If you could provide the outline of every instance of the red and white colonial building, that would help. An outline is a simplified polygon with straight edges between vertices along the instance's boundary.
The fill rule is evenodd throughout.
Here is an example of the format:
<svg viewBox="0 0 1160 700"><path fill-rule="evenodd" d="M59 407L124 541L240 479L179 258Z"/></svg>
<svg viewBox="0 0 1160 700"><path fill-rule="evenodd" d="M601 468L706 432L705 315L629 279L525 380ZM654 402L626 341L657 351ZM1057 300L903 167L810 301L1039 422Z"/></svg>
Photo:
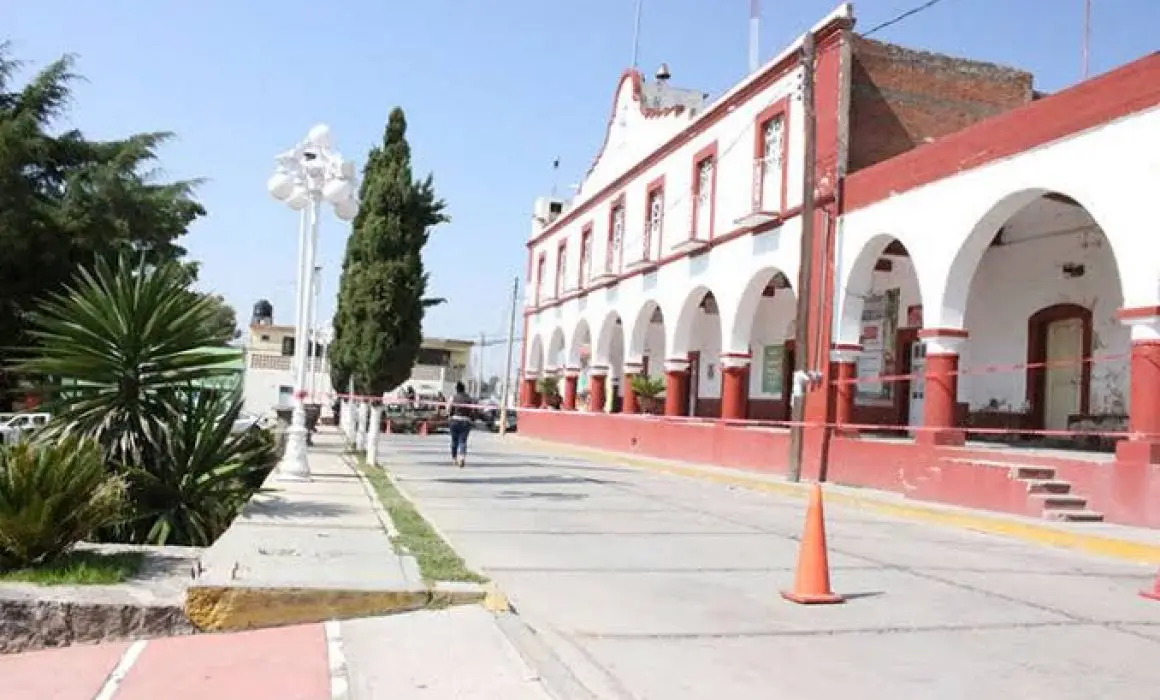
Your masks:
<svg viewBox="0 0 1160 700"><path fill-rule="evenodd" d="M617 84L604 146L573 201L538 200L529 251L521 405L540 406L541 377L558 378L562 409L522 413L519 430L537 437L635 453L777 472L788 468L790 388L796 352L818 380L808 387L804 476L903 492L912 497L1020 513L1160 526L1160 224L1144 205L1160 192L1160 55L1147 57L1054 95L1037 93L1027 72L874 42L856 34L851 5L844 5L812 28L816 136L812 250L802 252L804 181L808 170L803 92L803 37L717 100L670 86L666 68L653 80L628 70ZM630 377L645 373L665 380L663 416L643 416ZM799 293L809 314L805 346L795 344ZM810 289L801 291L802 265L810 265Z"/></svg>

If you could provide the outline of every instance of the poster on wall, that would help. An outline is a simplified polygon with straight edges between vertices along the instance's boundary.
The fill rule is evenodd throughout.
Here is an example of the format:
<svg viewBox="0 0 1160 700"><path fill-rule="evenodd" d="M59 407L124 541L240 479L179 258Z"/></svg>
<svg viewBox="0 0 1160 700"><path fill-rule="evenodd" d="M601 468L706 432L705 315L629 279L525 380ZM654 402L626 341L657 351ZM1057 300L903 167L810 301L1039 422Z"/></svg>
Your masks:
<svg viewBox="0 0 1160 700"><path fill-rule="evenodd" d="M784 378L784 366L785 350L784 345L767 345L763 347L762 360L762 370L761 389L763 394L778 398L782 398Z"/></svg>
<svg viewBox="0 0 1160 700"><path fill-rule="evenodd" d="M894 396L894 382L874 380L879 377L895 372L896 345L900 297L900 289L895 288L866 297L863 307L861 340L862 350L856 362L856 376L858 380L855 396L856 403L867 405L891 404Z"/></svg>

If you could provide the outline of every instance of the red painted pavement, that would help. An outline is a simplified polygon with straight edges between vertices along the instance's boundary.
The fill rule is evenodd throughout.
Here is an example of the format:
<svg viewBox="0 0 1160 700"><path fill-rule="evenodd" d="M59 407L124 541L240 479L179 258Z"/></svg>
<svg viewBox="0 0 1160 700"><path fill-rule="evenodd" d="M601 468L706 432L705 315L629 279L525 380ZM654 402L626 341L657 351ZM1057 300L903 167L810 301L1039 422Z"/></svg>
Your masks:
<svg viewBox="0 0 1160 700"><path fill-rule="evenodd" d="M0 697L4 700L93 700L129 645L118 644L88 645L0 656Z"/></svg>
<svg viewBox="0 0 1160 700"><path fill-rule="evenodd" d="M150 640L124 679L112 700L330 700L330 677L324 626L316 624L229 634L211 634ZM129 645L119 643L34 652L0 657L0 700L90 700L95 697Z"/></svg>
<svg viewBox="0 0 1160 700"><path fill-rule="evenodd" d="M114 700L276 700L326 700L330 699L329 670L325 633L322 625L315 624L230 634L175 637L151 642L122 683Z"/></svg>

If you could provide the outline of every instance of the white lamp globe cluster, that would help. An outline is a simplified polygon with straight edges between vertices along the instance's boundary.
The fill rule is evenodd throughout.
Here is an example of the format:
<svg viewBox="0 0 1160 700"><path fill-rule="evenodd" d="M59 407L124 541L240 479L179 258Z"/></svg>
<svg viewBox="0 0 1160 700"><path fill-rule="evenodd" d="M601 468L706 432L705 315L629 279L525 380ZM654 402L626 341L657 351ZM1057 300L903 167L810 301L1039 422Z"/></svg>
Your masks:
<svg viewBox="0 0 1160 700"><path fill-rule="evenodd" d="M278 167L267 183L267 189L272 196L297 211L304 209L312 200L324 200L332 205L336 216L343 221L352 221L360 210L355 191L356 172L354 162L346 161L334 147L330 128L324 124L318 124L310 130L305 141L294 149L277 157Z"/></svg>

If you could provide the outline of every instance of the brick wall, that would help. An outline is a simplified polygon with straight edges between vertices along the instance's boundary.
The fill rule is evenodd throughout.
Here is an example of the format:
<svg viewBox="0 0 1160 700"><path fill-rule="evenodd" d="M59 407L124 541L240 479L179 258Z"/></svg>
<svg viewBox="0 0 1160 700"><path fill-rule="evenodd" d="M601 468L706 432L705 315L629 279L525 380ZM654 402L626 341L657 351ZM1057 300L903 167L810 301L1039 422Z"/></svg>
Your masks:
<svg viewBox="0 0 1160 700"><path fill-rule="evenodd" d="M851 35L852 61L850 115L849 173L872 165L1034 99L1033 76L1029 73L992 64L918 51Z"/></svg>

